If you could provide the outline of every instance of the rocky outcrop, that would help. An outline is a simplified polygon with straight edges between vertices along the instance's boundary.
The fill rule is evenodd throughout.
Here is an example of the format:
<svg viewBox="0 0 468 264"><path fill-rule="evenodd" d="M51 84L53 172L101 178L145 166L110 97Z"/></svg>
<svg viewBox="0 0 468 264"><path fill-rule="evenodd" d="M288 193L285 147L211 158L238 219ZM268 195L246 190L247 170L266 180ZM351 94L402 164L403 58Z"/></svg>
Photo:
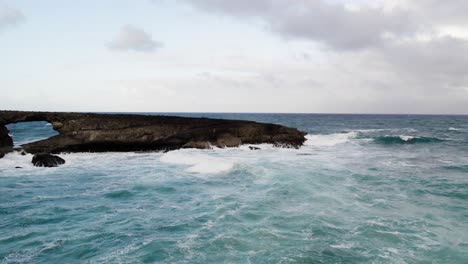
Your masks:
<svg viewBox="0 0 468 264"><path fill-rule="evenodd" d="M13 147L13 141L11 137L9 136L9 132L7 128L3 125L0 125L0 159L4 157L5 155L5 153L12 151Z"/></svg>
<svg viewBox="0 0 468 264"><path fill-rule="evenodd" d="M301 146L305 140L305 133L296 129L274 124L268 124L249 121L163 116L129 115L123 114L101 114L42 112L0 111L0 129L11 123L34 121L46 121L52 124L53 129L57 131L59 135L43 140L27 144L22 146L25 151L31 153L89 152L120 151L171 150L183 148L208 148L212 146L223 147L234 147L244 144L253 144L268 143L284 147L292 147L297 148ZM4 133L0 137L4 145L12 147L13 143L6 129Z"/></svg>
<svg viewBox="0 0 468 264"><path fill-rule="evenodd" d="M56 167L65 163L65 160L58 156L44 153L40 154L37 154L33 156L32 162L34 166L39 167Z"/></svg>
<svg viewBox="0 0 468 264"><path fill-rule="evenodd" d="M10 136L9 137L9 132L7 128L3 125L0 124L0 149L9 148L13 147L13 142Z"/></svg>

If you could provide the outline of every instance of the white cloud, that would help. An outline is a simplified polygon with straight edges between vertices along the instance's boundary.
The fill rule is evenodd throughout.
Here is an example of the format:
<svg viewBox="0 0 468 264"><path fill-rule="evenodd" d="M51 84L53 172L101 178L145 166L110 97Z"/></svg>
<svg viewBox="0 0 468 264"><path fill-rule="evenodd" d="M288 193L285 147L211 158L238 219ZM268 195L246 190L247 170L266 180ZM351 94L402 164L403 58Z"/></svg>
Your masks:
<svg viewBox="0 0 468 264"><path fill-rule="evenodd" d="M137 27L130 25L125 25L110 43L108 43L108 47L112 50L116 50L127 51L131 50L139 52L152 52L163 45L160 42L153 40L152 36L143 30Z"/></svg>

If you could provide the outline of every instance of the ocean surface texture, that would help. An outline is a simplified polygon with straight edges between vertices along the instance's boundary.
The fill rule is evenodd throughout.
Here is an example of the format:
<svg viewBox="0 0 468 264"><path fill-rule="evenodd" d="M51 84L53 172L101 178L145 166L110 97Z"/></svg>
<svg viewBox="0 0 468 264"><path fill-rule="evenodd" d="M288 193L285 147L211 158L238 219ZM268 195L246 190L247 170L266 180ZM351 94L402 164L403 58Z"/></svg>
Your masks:
<svg viewBox="0 0 468 264"><path fill-rule="evenodd" d="M468 263L468 116L344 115L274 114L179 114L177 115L254 120L296 127L309 133L304 147L297 149L274 148L268 145L257 145L261 150L250 150L248 145L238 148L203 150L188 149L168 152L61 154L67 163L59 168L36 168L31 165L32 156L10 153L0 160L0 263L440 263L461 264ZM17 145L54 135L50 125L43 121L10 125L9 129Z"/></svg>

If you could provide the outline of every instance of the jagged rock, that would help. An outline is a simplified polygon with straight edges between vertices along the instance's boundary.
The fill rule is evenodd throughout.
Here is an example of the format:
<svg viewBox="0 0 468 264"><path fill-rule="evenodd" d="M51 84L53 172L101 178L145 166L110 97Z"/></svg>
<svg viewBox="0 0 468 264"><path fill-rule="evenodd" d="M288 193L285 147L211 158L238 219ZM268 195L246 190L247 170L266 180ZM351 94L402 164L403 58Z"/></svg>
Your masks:
<svg viewBox="0 0 468 264"><path fill-rule="evenodd" d="M251 121L229 120L202 118L194 118L167 116L126 115L122 114L100 114L41 112L0 111L0 128L11 123L34 121L46 121L52 124L53 129L59 132L59 135L43 140L23 145L23 149L29 153L91 152L120 151L172 150L183 148L211 148L211 146L224 147L234 147L243 144L253 144L270 143L278 146L299 148L305 140L305 133L296 129L274 124L259 123Z"/></svg>
<svg viewBox="0 0 468 264"><path fill-rule="evenodd" d="M0 158L2 158L5 154L3 153L7 153L11 151L13 146L13 141L11 137L9 136L9 132L6 126L0 123Z"/></svg>
<svg viewBox="0 0 468 264"><path fill-rule="evenodd" d="M260 148L259 147L249 146L249 149L252 150L260 150Z"/></svg>
<svg viewBox="0 0 468 264"><path fill-rule="evenodd" d="M33 156L32 163L37 167L56 167L65 163L65 160L58 156L45 153L40 153L42 154L37 154Z"/></svg>

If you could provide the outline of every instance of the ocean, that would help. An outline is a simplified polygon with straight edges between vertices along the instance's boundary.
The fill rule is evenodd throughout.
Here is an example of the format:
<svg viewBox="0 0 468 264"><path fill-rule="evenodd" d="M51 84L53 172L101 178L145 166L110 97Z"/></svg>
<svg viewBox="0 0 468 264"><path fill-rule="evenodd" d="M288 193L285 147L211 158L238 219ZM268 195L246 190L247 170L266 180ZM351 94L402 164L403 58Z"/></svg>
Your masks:
<svg viewBox="0 0 468 264"><path fill-rule="evenodd" d="M250 150L248 145L234 148L203 150L188 149L166 152L94 153L61 154L67 164L57 168L38 168L31 165L32 156L10 153L0 160L0 263L452 263L468 263L468 116L289 114L227 114L181 113L172 115L252 120L295 127L308 133L305 145L299 149L276 148L269 145L257 145L261 150ZM9 124L10 133L18 145L54 135L51 126L44 122Z"/></svg>

